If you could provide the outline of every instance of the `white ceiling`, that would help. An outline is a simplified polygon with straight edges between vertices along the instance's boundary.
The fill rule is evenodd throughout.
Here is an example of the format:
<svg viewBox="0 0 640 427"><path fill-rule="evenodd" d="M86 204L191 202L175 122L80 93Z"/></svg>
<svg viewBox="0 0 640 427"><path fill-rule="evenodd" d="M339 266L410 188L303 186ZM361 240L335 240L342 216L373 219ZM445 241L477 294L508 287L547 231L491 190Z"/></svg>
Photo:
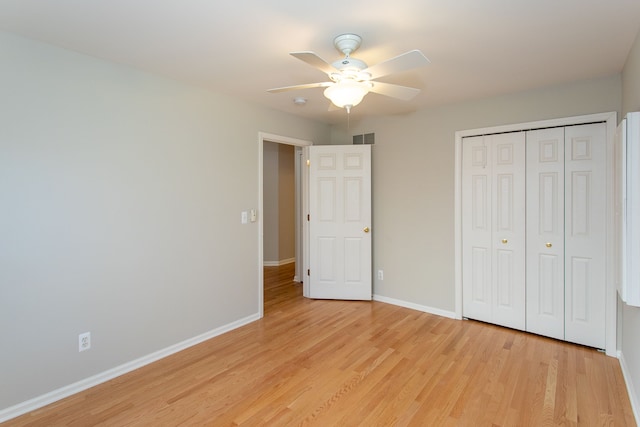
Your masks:
<svg viewBox="0 0 640 427"><path fill-rule="evenodd" d="M289 55L290 51L312 50L330 63L342 56L333 46L333 37L350 31L363 37L362 47L352 55L372 65L413 49L419 49L433 62L425 67L380 80L420 88L421 92L413 101L405 102L370 93L351 113L354 120L365 115L401 114L422 108L619 73L640 26L640 0L393 0L379 3L368 0L324 0L317 2L294 0L179 0L0 0L0 29L193 84L280 110L331 123L344 122L345 110L327 112L328 102L318 88L274 94L265 92L269 88L327 80L324 74ZM301 108L291 102L295 96L307 97L308 103Z"/></svg>

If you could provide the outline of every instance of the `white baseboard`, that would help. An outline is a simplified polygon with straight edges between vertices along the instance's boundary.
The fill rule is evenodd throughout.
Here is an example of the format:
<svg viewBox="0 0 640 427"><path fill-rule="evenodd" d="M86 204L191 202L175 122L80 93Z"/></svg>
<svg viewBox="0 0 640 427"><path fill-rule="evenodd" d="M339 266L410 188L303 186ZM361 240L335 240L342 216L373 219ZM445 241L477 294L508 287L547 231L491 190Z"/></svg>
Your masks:
<svg viewBox="0 0 640 427"><path fill-rule="evenodd" d="M633 412L635 418L636 424L640 425L640 401L637 392L634 388L630 372L629 371L623 353L619 351L618 358L620 362L621 368L626 385L628 394Z"/></svg>
<svg viewBox="0 0 640 427"><path fill-rule="evenodd" d="M188 348L215 337L260 319L260 315L256 313L202 334L165 348L150 354L74 383L29 400L4 409L0 410L0 423L32 411L115 378Z"/></svg>
<svg viewBox="0 0 640 427"><path fill-rule="evenodd" d="M407 308L440 316L455 319L455 312L449 311L421 305L401 300L399 300L374 294L373 296L373 300Z"/></svg>
<svg viewBox="0 0 640 427"><path fill-rule="evenodd" d="M277 261L263 261L263 265L266 267L270 267L286 265L286 264L295 263L295 258L288 258L290 259L286 259Z"/></svg>

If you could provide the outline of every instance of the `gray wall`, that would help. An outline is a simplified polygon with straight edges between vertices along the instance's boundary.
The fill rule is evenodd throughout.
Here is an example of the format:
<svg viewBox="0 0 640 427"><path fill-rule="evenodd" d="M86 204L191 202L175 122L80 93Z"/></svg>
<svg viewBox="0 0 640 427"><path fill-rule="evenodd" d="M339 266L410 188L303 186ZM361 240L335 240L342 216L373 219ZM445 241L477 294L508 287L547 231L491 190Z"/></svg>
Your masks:
<svg viewBox="0 0 640 427"><path fill-rule="evenodd" d="M279 256L278 261L286 261L295 258L295 178L294 145L278 144L278 175L279 179L278 184L278 209L279 213L278 218L278 230L279 234L278 245Z"/></svg>
<svg viewBox="0 0 640 427"><path fill-rule="evenodd" d="M320 142L330 140L329 126L248 104L136 70L0 32L0 95L0 316L0 411L6 408L244 318L258 314L258 223L240 224L240 211L258 207L258 131ZM92 350L78 354L78 333L92 332Z"/></svg>
<svg viewBox="0 0 640 427"><path fill-rule="evenodd" d="M373 210L374 250L373 269L384 269L384 281L374 280L374 294L449 312L454 312L454 138L456 131L468 129L619 110L621 106L621 84L620 75L592 80L424 110L405 116L373 117L351 125L350 134L375 132L375 144L373 148ZM349 139L344 129L333 129L332 137L337 144Z"/></svg>
<svg viewBox="0 0 640 427"><path fill-rule="evenodd" d="M279 232L278 228L279 222L279 185L278 144L266 140L263 144L263 251L263 260L268 263L279 261Z"/></svg>
<svg viewBox="0 0 640 427"><path fill-rule="evenodd" d="M263 221L264 228L263 232L264 260L267 264L279 264L295 258L295 179L294 146L265 141L263 145L263 193L264 215Z"/></svg>
<svg viewBox="0 0 640 427"><path fill-rule="evenodd" d="M640 412L640 308L620 304L619 306L622 310L619 322L621 341L619 346L624 361L634 390L635 408ZM640 111L640 33L638 33L634 44L627 59L622 75L622 98L623 114L634 111Z"/></svg>

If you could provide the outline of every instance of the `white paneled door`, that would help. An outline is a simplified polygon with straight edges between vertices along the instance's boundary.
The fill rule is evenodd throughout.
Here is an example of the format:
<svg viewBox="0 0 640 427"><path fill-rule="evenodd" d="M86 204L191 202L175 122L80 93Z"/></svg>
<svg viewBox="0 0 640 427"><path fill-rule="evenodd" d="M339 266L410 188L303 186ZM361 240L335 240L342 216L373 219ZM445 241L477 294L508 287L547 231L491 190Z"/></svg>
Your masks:
<svg viewBox="0 0 640 427"><path fill-rule="evenodd" d="M525 157L524 131L464 138L462 146L462 213L463 313L465 317L497 324L521 330L525 328Z"/></svg>
<svg viewBox="0 0 640 427"><path fill-rule="evenodd" d="M315 146L309 147L309 287L309 297L323 299L371 300L372 294L371 259L371 145L354 145L352 146Z"/></svg>
<svg viewBox="0 0 640 427"><path fill-rule="evenodd" d="M599 348L605 348L605 311L606 283L605 268L606 244L606 125L602 123L565 127L565 340Z"/></svg>
<svg viewBox="0 0 640 427"><path fill-rule="evenodd" d="M527 156L527 233L526 237L527 263L526 298L526 328L529 332L564 340L565 294L565 253L564 242L565 218L564 214L565 196L564 174L565 170L565 134L564 127L528 131L526 144Z"/></svg>
<svg viewBox="0 0 640 427"><path fill-rule="evenodd" d="M605 302L606 210L605 199L606 124L593 124L529 131L527 135L527 330L539 334L599 348L605 348Z"/></svg>

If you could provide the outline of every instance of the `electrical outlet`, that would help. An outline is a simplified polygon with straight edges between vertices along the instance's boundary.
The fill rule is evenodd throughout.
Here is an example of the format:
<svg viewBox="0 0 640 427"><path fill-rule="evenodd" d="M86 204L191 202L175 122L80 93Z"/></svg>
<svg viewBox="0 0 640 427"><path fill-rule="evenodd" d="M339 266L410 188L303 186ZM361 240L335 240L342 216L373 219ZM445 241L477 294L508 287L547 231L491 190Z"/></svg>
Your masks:
<svg viewBox="0 0 640 427"><path fill-rule="evenodd" d="M382 281L384 278L383 270L378 270L377 275L378 280Z"/></svg>
<svg viewBox="0 0 640 427"><path fill-rule="evenodd" d="M84 332L86 333L79 334L79 336L78 343L79 347L78 351L80 352L88 350L91 348L91 336L90 332Z"/></svg>

